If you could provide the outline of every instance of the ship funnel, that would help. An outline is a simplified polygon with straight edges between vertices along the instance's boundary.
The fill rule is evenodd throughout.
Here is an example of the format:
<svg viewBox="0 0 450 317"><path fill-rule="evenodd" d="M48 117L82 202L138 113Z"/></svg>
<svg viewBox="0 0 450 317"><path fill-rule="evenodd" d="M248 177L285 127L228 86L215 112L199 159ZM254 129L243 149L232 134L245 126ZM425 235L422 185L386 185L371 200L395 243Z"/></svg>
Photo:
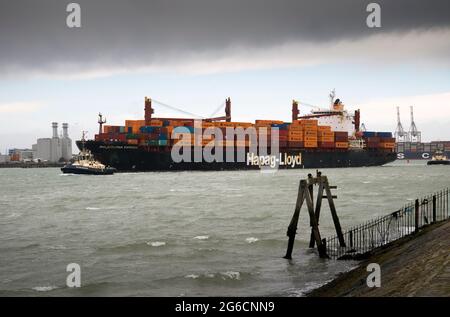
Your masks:
<svg viewBox="0 0 450 317"><path fill-rule="evenodd" d="M62 124L63 132L63 136L64 138L68 138L68 123L64 123Z"/></svg>
<svg viewBox="0 0 450 317"><path fill-rule="evenodd" d="M58 138L57 127L58 129L58 123L56 122L52 122L53 136L53 138Z"/></svg>

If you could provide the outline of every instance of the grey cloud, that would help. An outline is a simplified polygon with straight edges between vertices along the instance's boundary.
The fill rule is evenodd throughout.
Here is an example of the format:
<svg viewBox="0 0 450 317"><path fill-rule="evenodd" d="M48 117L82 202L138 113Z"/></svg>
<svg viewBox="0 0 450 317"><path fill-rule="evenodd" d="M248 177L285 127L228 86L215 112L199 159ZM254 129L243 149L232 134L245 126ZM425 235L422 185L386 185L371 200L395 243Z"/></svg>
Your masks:
<svg viewBox="0 0 450 317"><path fill-rule="evenodd" d="M49 71L63 69L68 65L72 68L92 69L117 65L125 67L155 63L169 56L180 61L187 55L199 54L211 51L218 52L237 46L247 48L249 52L268 48L288 42L303 41L322 44L331 41L358 39L371 35L420 29L450 27L450 0L385 0L381 1L351 0L311 0L307 1L283 0L151 0L147 1L87 0L77 1L82 7L82 29L68 29L65 24L67 14L65 10L67 4L73 1L48 0L36 1L30 0L2 1L0 5L0 72ZM374 30L366 27L365 20L367 15L365 8L369 2L378 2L382 8L382 28Z"/></svg>

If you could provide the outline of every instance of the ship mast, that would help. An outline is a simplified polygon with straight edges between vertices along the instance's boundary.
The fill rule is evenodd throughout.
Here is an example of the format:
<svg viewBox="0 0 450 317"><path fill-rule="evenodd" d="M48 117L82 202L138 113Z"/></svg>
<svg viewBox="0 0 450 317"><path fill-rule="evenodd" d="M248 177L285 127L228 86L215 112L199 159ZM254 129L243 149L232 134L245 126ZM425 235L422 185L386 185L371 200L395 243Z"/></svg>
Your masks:
<svg viewBox="0 0 450 317"><path fill-rule="evenodd" d="M330 100L330 107L332 108L334 104L336 93L335 94L335 89L334 89L330 92L329 96Z"/></svg>
<svg viewBox="0 0 450 317"><path fill-rule="evenodd" d="M414 121L413 108L413 106L410 107L411 115L411 125L409 131L409 138L411 142L415 142L420 143L421 141L421 132L419 131L418 130Z"/></svg>
<svg viewBox="0 0 450 317"><path fill-rule="evenodd" d="M400 111L398 106L397 109L397 127L394 135L395 135L396 142L407 142L408 140L408 134L405 132L401 123L400 116Z"/></svg>
<svg viewBox="0 0 450 317"><path fill-rule="evenodd" d="M106 123L106 116L104 119L103 116L100 112L98 116L99 117L98 121L99 125L99 134L102 134L103 130L102 129L104 123Z"/></svg>

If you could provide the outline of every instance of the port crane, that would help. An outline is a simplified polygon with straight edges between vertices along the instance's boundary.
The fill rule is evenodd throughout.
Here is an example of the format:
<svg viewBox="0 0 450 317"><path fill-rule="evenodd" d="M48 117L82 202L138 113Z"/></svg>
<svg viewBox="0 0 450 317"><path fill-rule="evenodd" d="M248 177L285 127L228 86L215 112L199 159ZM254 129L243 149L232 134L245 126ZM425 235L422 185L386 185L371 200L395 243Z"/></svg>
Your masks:
<svg viewBox="0 0 450 317"><path fill-rule="evenodd" d="M412 142L417 143L415 142L420 143L421 141L421 132L419 131L418 130L414 121L413 106L411 106L410 109L411 119L411 123L410 128L408 133L409 135L409 140Z"/></svg>
<svg viewBox="0 0 450 317"><path fill-rule="evenodd" d="M408 137L408 133L405 132L401 123L400 116L400 110L398 106L397 109L397 126L396 130L394 134L395 136L396 142L407 142L409 138Z"/></svg>

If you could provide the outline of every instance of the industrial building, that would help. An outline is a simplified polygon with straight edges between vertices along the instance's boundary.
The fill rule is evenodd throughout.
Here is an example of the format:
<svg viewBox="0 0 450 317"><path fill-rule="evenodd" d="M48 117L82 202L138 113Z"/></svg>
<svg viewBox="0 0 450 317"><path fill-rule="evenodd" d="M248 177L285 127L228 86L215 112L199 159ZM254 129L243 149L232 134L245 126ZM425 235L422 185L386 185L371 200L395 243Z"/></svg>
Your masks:
<svg viewBox="0 0 450 317"><path fill-rule="evenodd" d="M41 138L37 140L37 143L33 145L34 157L35 160L46 161L50 162L69 161L72 157L72 141L69 137L68 132L68 124L63 122L62 126L63 130L62 137L58 136L58 123L53 121L52 126L53 133L52 138Z"/></svg>

